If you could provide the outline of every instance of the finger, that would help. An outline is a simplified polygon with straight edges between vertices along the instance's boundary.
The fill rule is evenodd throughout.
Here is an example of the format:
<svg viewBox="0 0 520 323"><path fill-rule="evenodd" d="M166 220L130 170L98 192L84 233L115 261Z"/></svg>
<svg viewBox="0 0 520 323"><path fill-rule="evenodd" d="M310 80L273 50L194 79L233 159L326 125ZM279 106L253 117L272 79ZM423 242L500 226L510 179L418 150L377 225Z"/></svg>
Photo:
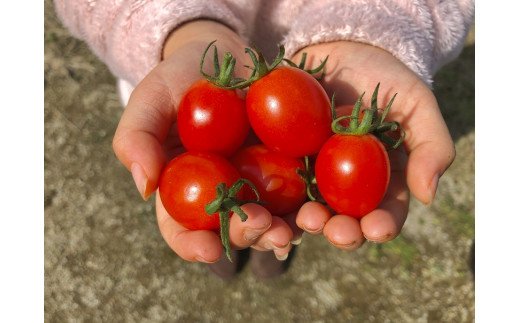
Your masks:
<svg viewBox="0 0 520 323"><path fill-rule="evenodd" d="M292 250L293 246L292 244L288 244L286 247L278 249L274 249L273 251L275 255L276 258L281 261L285 261L288 257L289 256L289 252Z"/></svg>
<svg viewBox="0 0 520 323"><path fill-rule="evenodd" d="M292 247L291 243L290 243L293 237L291 229L285 221L279 217L273 215L271 226L268 231L261 235L257 241L250 246L253 248L260 251L264 251L273 250L275 254L279 260L285 260L288 254Z"/></svg>
<svg viewBox="0 0 520 323"><path fill-rule="evenodd" d="M237 214L233 214L230 220L230 240L231 244L234 249L243 249L250 246L265 232L271 227L272 217L268 210L257 204L249 203L241 206L242 209L248 216L247 220L243 223Z"/></svg>
<svg viewBox="0 0 520 323"><path fill-rule="evenodd" d="M409 152L409 158L407 168L407 183L411 191L418 200L425 204L430 204L434 199L439 179L455 158L455 147L445 122L441 114L433 94L429 94L422 96L428 98L421 101L421 106L413 106L407 111L403 111L407 115L411 116L403 121L403 125L406 132L406 138L405 143L406 147Z"/></svg>
<svg viewBox="0 0 520 323"><path fill-rule="evenodd" d="M291 240L291 244L294 245L298 245L301 243L302 237L304 231L299 227L298 226L296 222L297 214L299 213L295 212L294 212L289 214L282 217L283 220L288 224L292 231L293 235L293 239Z"/></svg>
<svg viewBox="0 0 520 323"><path fill-rule="evenodd" d="M363 244L365 240L358 220L349 216L343 215L335 215L327 222L322 232L329 242L338 248L345 250L354 250L358 248Z"/></svg>
<svg viewBox="0 0 520 323"><path fill-rule="evenodd" d="M137 187L143 198L147 199L156 188L160 172L166 160L163 148L163 143L175 118L175 112L173 108L173 103L168 86L164 82L153 75L148 75L136 88L132 94L128 104L124 111L113 139L113 149L118 158L132 174Z"/></svg>
<svg viewBox="0 0 520 323"><path fill-rule="evenodd" d="M311 234L320 234L322 231L327 221L330 219L331 215L330 211L325 206L318 202L311 201L304 204L300 209L297 214L296 220L296 224L302 229Z"/></svg>
<svg viewBox="0 0 520 323"><path fill-rule="evenodd" d="M192 231L185 228L178 223L168 214L163 205L158 194L156 194L156 204L157 220L160 232L166 242L171 249L183 259L192 262L198 262L213 263L218 261L222 254L221 241L217 234L211 231L200 230Z"/></svg>
<svg viewBox="0 0 520 323"><path fill-rule="evenodd" d="M399 166L406 163L406 157L403 151L394 151L390 154L393 170L389 186L385 198L378 208L365 216L361 220L361 229L366 239L375 242L386 242L395 238L400 232L407 218L409 203L409 193L406 186L406 181L403 170Z"/></svg>

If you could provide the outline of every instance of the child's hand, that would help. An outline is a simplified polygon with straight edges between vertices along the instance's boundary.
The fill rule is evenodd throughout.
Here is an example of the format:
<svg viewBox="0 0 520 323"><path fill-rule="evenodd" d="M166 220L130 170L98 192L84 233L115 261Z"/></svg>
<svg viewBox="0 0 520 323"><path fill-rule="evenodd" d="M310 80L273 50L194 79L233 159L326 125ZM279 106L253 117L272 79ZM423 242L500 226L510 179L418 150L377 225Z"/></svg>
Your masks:
<svg viewBox="0 0 520 323"><path fill-rule="evenodd" d="M342 41L315 45L304 49L299 53L307 51L310 65L315 66L320 60L329 54L324 81L324 85L329 95L336 92L336 105L353 103L361 93L365 92L364 105L369 106L370 94L380 81L379 101L383 107L397 91L398 94L386 119L398 121L406 132L405 147L389 153L392 170L391 178L387 194L380 207L359 220L343 215L333 215L323 206L315 202L308 202L299 211L296 221L299 227L312 234L323 233L332 244L342 249L353 250L361 246L365 239L376 242L385 242L393 239L399 234L407 216L409 201L409 191L424 204L430 204L434 198L439 178L450 165L455 156L454 145L433 93L416 75L390 53L374 46L353 42ZM301 54L297 54L292 61L298 62Z"/></svg>
<svg viewBox="0 0 520 323"><path fill-rule="evenodd" d="M201 78L199 67L201 56L208 43L216 39L220 54L230 51L237 59L236 70L237 76L246 78L250 72L242 67L249 59L243 51L246 46L236 34L223 25L209 21L195 21L182 26L169 36L163 51L164 60L143 79L133 92L121 118L113 142L114 151L121 162L131 171L140 193L146 200L156 189L161 170L167 161L183 151L176 129L176 109L183 94L193 82ZM251 246L260 249L276 249L275 254L279 257L283 257L290 251L293 232L286 222L277 217L273 217L265 208L254 204L247 204L242 207L249 217L247 221L241 222L238 216L233 215L230 227L230 238L232 246L238 250ZM169 216L163 206L158 194L156 194L156 210L159 229L166 242L179 256L188 261L215 262L221 257L222 251L220 239L216 233L209 231L191 231L184 228ZM212 62L207 60L209 71Z"/></svg>

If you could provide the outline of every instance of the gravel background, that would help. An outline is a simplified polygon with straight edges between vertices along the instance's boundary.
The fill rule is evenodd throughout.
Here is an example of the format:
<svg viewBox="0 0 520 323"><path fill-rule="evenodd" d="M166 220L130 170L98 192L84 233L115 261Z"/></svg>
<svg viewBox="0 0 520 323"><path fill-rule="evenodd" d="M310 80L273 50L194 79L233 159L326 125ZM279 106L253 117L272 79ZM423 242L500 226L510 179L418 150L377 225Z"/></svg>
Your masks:
<svg viewBox="0 0 520 323"><path fill-rule="evenodd" d="M205 265L185 263L173 253L162 240L155 221L153 200L142 202L129 174L116 159L111 149L111 139L122 111L115 88L115 80L104 65L89 51L85 44L71 37L56 19L51 1L45 0L45 322L235 322L472 322L474 318L474 284L472 270L474 226L474 42L471 34L461 57L441 70L436 77L435 92L456 144L457 158L440 183L437 201L428 208L413 200L408 220L401 235L392 242L382 245L367 243L356 252L346 253L332 247L321 237L305 236L288 272L280 278L266 282L257 282L247 266L231 283L225 283L207 273Z"/></svg>

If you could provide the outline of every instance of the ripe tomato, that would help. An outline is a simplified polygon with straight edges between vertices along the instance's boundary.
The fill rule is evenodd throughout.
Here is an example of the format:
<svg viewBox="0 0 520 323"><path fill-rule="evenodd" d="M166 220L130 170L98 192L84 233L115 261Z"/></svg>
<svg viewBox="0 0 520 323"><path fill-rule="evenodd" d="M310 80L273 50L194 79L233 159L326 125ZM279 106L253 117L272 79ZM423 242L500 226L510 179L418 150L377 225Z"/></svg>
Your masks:
<svg viewBox="0 0 520 323"><path fill-rule="evenodd" d="M251 181L259 192L260 198L265 203L264 207L274 215L282 216L297 210L304 202L306 198L306 184L303 178L298 173L298 169L304 171L305 167L303 162L299 159L283 155L278 152L272 151L263 145L253 145L240 150L233 156L231 162L239 172L240 176ZM253 199L256 195L249 189L244 191L244 199Z"/></svg>
<svg viewBox="0 0 520 323"><path fill-rule="evenodd" d="M230 156L240 147L246 138L250 129L245 106L245 101L239 97L235 90L224 89L217 86L206 80L200 80L192 85L185 94L180 103L177 116L178 130L180 139L184 147L189 151L210 152L219 154L225 156Z"/></svg>
<svg viewBox="0 0 520 323"><path fill-rule="evenodd" d="M205 206L216 198L216 186L220 183L225 183L228 188L230 186L239 179L239 172L225 159L215 154L186 152L171 160L162 172L159 181L159 191L162 202L169 215L186 228L192 230L209 230L218 231L220 227L219 214L217 213L209 215L205 212Z"/></svg>
<svg viewBox="0 0 520 323"><path fill-rule="evenodd" d="M315 167L315 174L318 188L320 193L329 206L339 213L357 218L362 217L376 208L382 200L388 187L390 176L390 167L388 155L382 143L374 136L370 134L360 135L343 135L335 134L324 144L317 157Z"/></svg>
<svg viewBox="0 0 520 323"><path fill-rule="evenodd" d="M306 72L294 67L283 66L278 67L251 84L246 97L247 112L251 126L261 141L271 149L293 157L301 157L316 154L325 141L332 135L330 103L327 94L317 80Z"/></svg>

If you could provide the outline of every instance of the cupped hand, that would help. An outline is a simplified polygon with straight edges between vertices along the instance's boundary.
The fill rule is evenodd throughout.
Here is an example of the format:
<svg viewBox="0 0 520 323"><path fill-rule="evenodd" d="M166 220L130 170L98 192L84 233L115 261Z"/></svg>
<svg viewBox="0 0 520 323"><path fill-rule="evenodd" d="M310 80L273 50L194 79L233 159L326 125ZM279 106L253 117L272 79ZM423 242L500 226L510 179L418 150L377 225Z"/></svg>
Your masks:
<svg viewBox="0 0 520 323"><path fill-rule="evenodd" d="M199 69L201 55L211 41L216 40L220 55L229 51L237 59L236 76L247 78L250 71L243 67L248 58L243 50L246 46L234 32L225 26L211 21L195 21L184 25L175 30L166 40L163 51L163 59L134 89L120 121L113 140L113 148L118 158L131 173L142 197L146 199L157 189L158 181L161 171L166 162L184 151L177 133L176 118L178 105L185 91L196 81L202 78ZM273 216L263 207L255 204L248 204L241 206L249 218L242 223L237 215L232 214L230 226L230 240L233 248L240 249L252 246L260 249L273 250L280 257L289 252L293 232L288 224ZM158 194L156 194L156 210L159 229L163 237L172 250L185 260L211 263L219 260L223 253L219 236L215 232L202 230L189 231L167 214ZM206 70L210 72L212 60L207 58Z"/></svg>
<svg viewBox="0 0 520 323"><path fill-rule="evenodd" d="M427 205L433 202L439 179L452 162L455 156L454 145L433 93L423 81L400 61L385 50L366 44L344 41L309 46L295 55L292 61L299 62L302 52L307 52L309 64L316 65L325 57L329 55L325 76L322 83L329 94L336 93L336 105L353 103L365 91L364 106L370 106L370 97L377 84L380 83L378 101L380 107L384 107L395 93L398 93L386 120L398 121L406 133L404 144L400 149L389 152L392 172L389 187L384 199L377 209L364 216L360 221L350 216L333 214L330 209L316 202L308 202L299 211L296 218L296 224L310 234L324 234L330 243L341 249L352 250L359 248L365 240L381 243L392 240L400 233L407 217L410 192L420 201Z"/></svg>

